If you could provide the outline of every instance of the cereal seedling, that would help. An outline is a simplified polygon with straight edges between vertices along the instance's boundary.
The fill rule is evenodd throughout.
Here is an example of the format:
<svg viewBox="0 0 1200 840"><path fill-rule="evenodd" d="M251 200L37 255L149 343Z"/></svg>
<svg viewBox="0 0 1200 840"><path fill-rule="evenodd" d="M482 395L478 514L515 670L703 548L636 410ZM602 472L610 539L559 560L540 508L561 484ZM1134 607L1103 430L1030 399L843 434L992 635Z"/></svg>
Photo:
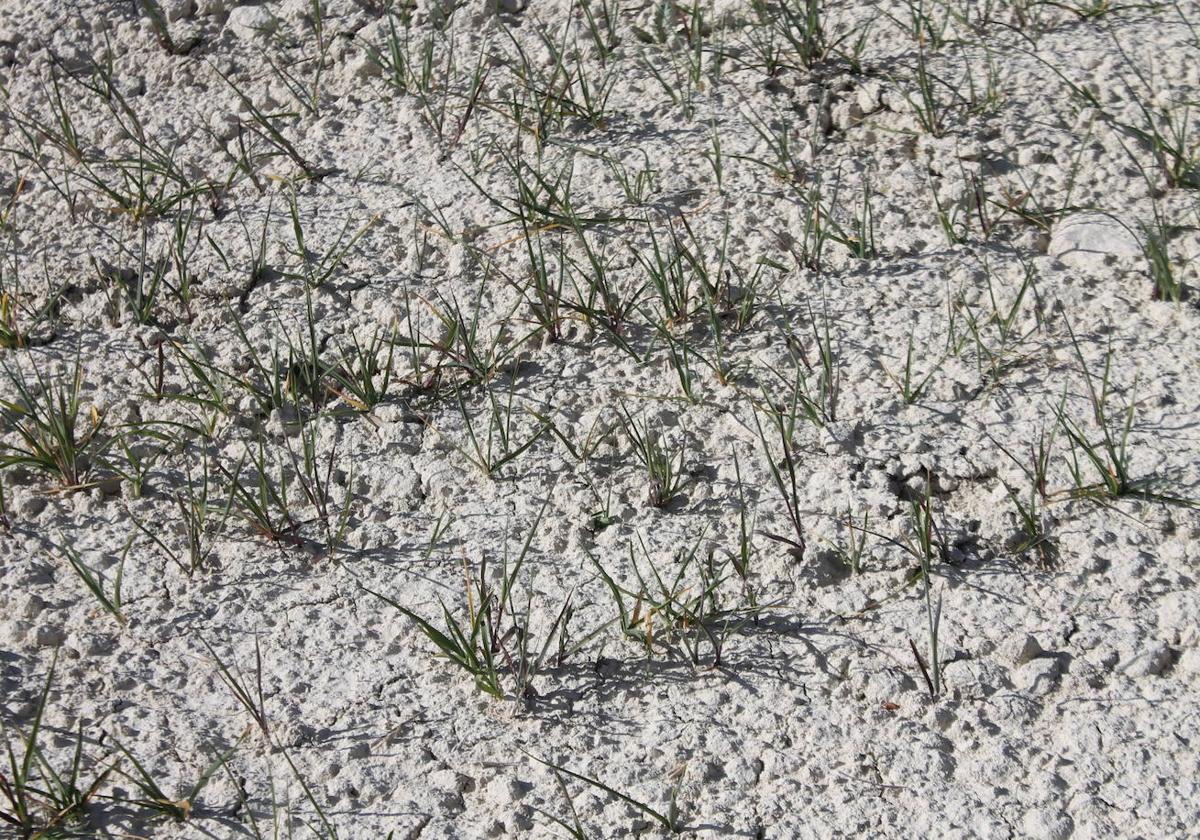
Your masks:
<svg viewBox="0 0 1200 840"><path fill-rule="evenodd" d="M56 546L89 590L105 610L121 625L125 625L127 621L122 605L122 584L125 561L132 543L132 539L127 541L116 566L111 591L106 591L104 582L93 569L88 566L71 546L66 544Z"/></svg>
<svg viewBox="0 0 1200 840"><path fill-rule="evenodd" d="M941 49L946 44L946 33L952 18L951 9L945 8L941 18L936 18L927 7L926 0L903 0L908 12L907 16L893 15L884 10L880 10L902 29L918 46L927 46L936 51ZM938 1L939 6L944 5Z"/></svg>
<svg viewBox="0 0 1200 840"><path fill-rule="evenodd" d="M1098 378L1088 370L1074 332L1068 323L1068 329L1084 381L1093 419L1101 434L1100 441L1093 440L1081 424L1067 416L1064 404L1055 408L1059 427L1065 436L1069 447L1069 460L1067 465L1074 486L1066 492L1070 498L1095 500L1101 502L1128 497L1188 507L1198 506L1195 501L1182 497L1160 493L1152 489L1157 482L1153 477L1135 478L1131 475L1131 457L1128 444L1136 409L1136 399L1130 398L1116 418L1110 414L1110 376L1113 353L1111 348L1106 352L1103 372ZM1079 458L1080 452L1098 480L1090 482L1086 479Z"/></svg>
<svg viewBox="0 0 1200 840"><path fill-rule="evenodd" d="M1156 89L1151 80L1139 66L1138 62L1127 54L1114 35L1114 44L1145 93L1136 92L1126 78L1117 77L1125 86L1125 102L1133 102L1142 116L1140 125L1120 121L1108 113L1104 114L1117 125L1136 137L1149 147L1170 188L1200 189L1200 143L1188 135L1193 122L1191 111L1197 102L1168 100L1166 105L1150 103Z"/></svg>
<svg viewBox="0 0 1200 840"><path fill-rule="evenodd" d="M562 784L558 774L563 774L587 784L631 806L672 834L679 834L683 829L677 802L677 797L682 775L671 790L666 814L615 789L599 780L581 774L528 753L537 762L551 769Z"/></svg>
<svg viewBox="0 0 1200 840"><path fill-rule="evenodd" d="M135 797L121 800L127 804L131 804L156 813L162 817L183 823L191 818L199 796L214 774L228 759L238 747L240 740L204 768L193 785L183 796L173 797L164 792L154 776L125 745L114 739L115 747L133 767L132 773L119 769L118 773L132 783L139 794Z"/></svg>
<svg viewBox="0 0 1200 840"><path fill-rule="evenodd" d="M1034 53L1026 51L1058 77L1077 100L1096 111L1109 124L1137 138L1149 147L1170 188L1200 188L1200 144L1189 140L1190 111L1195 102L1171 102L1167 105L1151 105L1151 94L1155 89L1150 80L1139 68L1138 63L1127 55L1114 34L1114 45L1142 87L1144 94L1134 90L1127 78L1117 75L1116 79L1125 86L1125 96L1122 101L1132 102L1141 115L1140 123L1126 122L1105 107L1096 94L1087 87L1072 81L1058 65ZM1106 0L1095 0L1107 6Z"/></svg>
<svg viewBox="0 0 1200 840"><path fill-rule="evenodd" d="M131 498L137 499L143 496L147 476L163 453L163 449L148 451L137 443L136 436L159 437L158 433L139 428L131 441L130 433L120 433L117 438L123 457L123 465L113 458L105 459L105 465L119 476L126 486L126 491Z"/></svg>
<svg viewBox="0 0 1200 840"><path fill-rule="evenodd" d="M766 0L752 0L751 8L759 25L768 27L773 36L781 37L790 49L791 56L801 67L810 69L825 59L836 45L836 41L831 42L825 31L825 0L800 0L794 3L769 4Z"/></svg>
<svg viewBox="0 0 1200 840"><path fill-rule="evenodd" d="M515 382L510 382L506 400L498 399L492 388L485 388L487 399L487 431L477 430L476 424L465 404L460 390L455 389L456 405L467 434L469 448L452 443L461 454L487 477L494 477L504 466L517 458L536 443L549 430L545 422L522 441L515 438L513 403L515 392Z"/></svg>
<svg viewBox="0 0 1200 840"><path fill-rule="evenodd" d="M101 284L109 289L109 300L114 322L121 309L114 297L113 292L124 302L127 310L137 324L144 325L154 323L160 287L164 284L170 264L163 256L151 257L147 251L147 230L143 227L141 234L141 242L137 257L136 268L124 270L102 267L91 257L92 266Z"/></svg>
<svg viewBox="0 0 1200 840"><path fill-rule="evenodd" d="M837 199L838 192L836 187L828 207L823 207L818 204L813 212L823 216L824 237L844 246L851 255L857 259L872 259L878 256L875 238L875 229L869 182L865 178L862 187L862 198L853 218L852 227L848 232L833 214L838 204Z"/></svg>
<svg viewBox="0 0 1200 840"><path fill-rule="evenodd" d="M176 491L173 498L179 514L175 524L184 541L184 551L180 553L169 547L157 529L153 529L131 514L131 519L140 532L154 543L164 555L190 576L205 565L210 557L216 541L224 531L236 497L232 492L223 505L216 505L210 498L210 468L207 452L202 452L201 480L196 481L189 465L182 489Z"/></svg>
<svg viewBox="0 0 1200 840"><path fill-rule="evenodd" d="M466 386L488 383L507 365L511 363L524 344L537 334L535 330L506 345L504 341L504 328L495 329L490 339L485 336L482 315L487 308L483 296L488 280L484 277L476 294L470 314L466 314L453 296L437 298L440 305L424 301L445 330L444 334L437 342L421 342L419 336L399 342L417 351L422 350L432 351L437 357L436 375L456 374ZM513 309L501 315L498 320L499 327L509 324L518 302Z"/></svg>
<svg viewBox="0 0 1200 840"><path fill-rule="evenodd" d="M292 516L289 499L289 477L281 463L273 474L266 453L264 441L260 436L256 447L248 446L234 469L230 471L218 461L216 465L226 480L232 502L232 510L246 522L254 532L270 541L297 547L303 545L299 524ZM251 468L249 477L242 475L248 459Z"/></svg>
<svg viewBox="0 0 1200 840"><path fill-rule="evenodd" d="M691 546L678 551L673 564L674 573L664 577L652 559L645 543L639 534L638 543L649 573L644 574L635 554L633 543L629 544L629 560L638 581L633 588L623 587L616 583L596 557L588 555L612 596L622 633L642 646L649 657L658 649L680 656L694 667L699 667L704 658L703 644L708 644L712 667L721 667L726 640L749 620L757 615L759 610L746 591L749 607L728 604L723 596L725 584L730 580L729 568L732 564L737 574L737 564L729 559L717 562L715 548L710 548L705 558L700 555L704 537L702 533Z"/></svg>
<svg viewBox="0 0 1200 840"><path fill-rule="evenodd" d="M308 423L302 429L300 435L302 452L299 458L285 437L285 443L297 484L308 502L316 511L316 519L322 526L326 542L326 551L334 553L342 544L352 510L352 497L349 489L353 484L353 464L348 467L344 483L347 488L338 508L338 503L333 491L334 483L343 483L335 478L335 469L339 463L336 442L331 445L327 455L322 461L315 423Z"/></svg>
<svg viewBox="0 0 1200 840"><path fill-rule="evenodd" d="M164 392L167 399L203 409L208 415L199 431L204 437L211 437L219 418L230 414L233 401L226 384L237 381L234 377L222 371L207 360L201 348L193 343L189 351L181 341L167 340L166 344L170 347L179 363L176 367L186 381L186 386L180 389L179 393Z"/></svg>
<svg viewBox="0 0 1200 840"><path fill-rule="evenodd" d="M619 159L605 155L601 156L620 187L628 203L638 207L646 205L651 197L659 191L660 171L652 165L647 151L641 149L643 157L642 167L632 172L623 165Z"/></svg>
<svg viewBox="0 0 1200 840"><path fill-rule="evenodd" d="M811 364L800 340L789 331L784 334L793 370L792 376L788 376L770 365L765 366L782 384L787 400L779 403L772 399L765 385L761 385L763 400L759 407L783 428L789 438L794 435L798 419L804 419L819 427L836 420L837 408L841 382L840 366L834 346L828 313L823 318L823 329L818 328L814 313L810 310L809 315L818 356L816 368Z"/></svg>
<svg viewBox="0 0 1200 840"><path fill-rule="evenodd" d="M792 536L786 536L770 532L763 532L764 536L790 546L802 557L806 548L805 531L803 523L797 471L798 467L794 445L783 417L776 413L768 412L771 428L779 439L781 454L780 463L776 462L767 430L763 428L756 409L754 416L763 454L766 459L773 483L784 505Z"/></svg>
<svg viewBox="0 0 1200 840"><path fill-rule="evenodd" d="M251 116L251 129L276 150L276 154L287 157L310 180L316 180L331 173L331 170L317 168L307 160L286 137L275 124L276 114L268 115L255 105L253 101L231 78L210 62L211 69L224 80L240 101L243 107Z"/></svg>
<svg viewBox="0 0 1200 840"><path fill-rule="evenodd" d="M0 723L0 733L4 734L7 757L7 772L0 772L0 825L7 825L17 838L47 838L57 836L75 836L78 830L86 827L88 803L93 799L113 769L113 765L101 768L91 767L94 777L90 783L83 782L84 765L82 720L78 723L71 763L61 771L57 770L43 750L40 739L44 717L54 677L56 657L51 664L44 687L37 703L29 731L22 737L18 736L16 748L9 738L8 728Z"/></svg>
<svg viewBox="0 0 1200 840"><path fill-rule="evenodd" d="M268 53L264 56L275 77L294 100L310 115L319 116L324 72L330 64L329 51L333 43L326 30L325 7L321 0L308 0L307 9L304 20L316 43L316 48L310 58L306 57L297 62L288 61L276 62ZM312 80L303 79L294 69L311 65Z"/></svg>
<svg viewBox="0 0 1200 840"><path fill-rule="evenodd" d="M1153 223L1142 223L1141 228L1141 244L1154 284L1152 299L1177 303L1183 299L1185 290L1182 282L1176 274L1174 262L1169 251L1169 229L1156 206Z"/></svg>
<svg viewBox="0 0 1200 840"><path fill-rule="evenodd" d="M262 660L260 644L256 635L255 640L255 662L252 680L247 679L235 662L231 665L226 663L207 640L200 637L201 642L211 655L217 667L219 676L238 704L246 711L257 726L266 744L271 744L271 728L265 706L265 698L262 679Z"/></svg>
<svg viewBox="0 0 1200 840"><path fill-rule="evenodd" d="M328 385L345 402L358 411L368 412L387 398L393 375L393 361L396 344L395 330L387 337L376 328L369 341L362 344L356 334L351 333L351 347L342 352L340 363L333 367L329 374L332 382Z"/></svg>
<svg viewBox="0 0 1200 840"><path fill-rule="evenodd" d="M339 840L339 835L335 826L331 823L328 815L318 802L310 786L295 764L288 752L283 746L279 744L279 750L291 770L294 777L300 785L306 799L316 815L319 822L318 826L306 820L306 827L320 840Z"/></svg>
<svg viewBox="0 0 1200 840"><path fill-rule="evenodd" d="M15 372L5 364L5 372L17 392L17 401L0 400L13 430L19 439L18 443L0 442L0 467L22 466L53 476L64 490L82 488L114 440L102 434L105 417L93 407L85 420L81 415L82 364L81 351L77 351L73 372L67 382L52 383L34 366L34 382L30 384L19 370Z"/></svg>
<svg viewBox="0 0 1200 840"><path fill-rule="evenodd" d="M921 378L914 377L913 366L914 339L910 333L904 369L902 376L898 376L884 366L884 371L899 389L903 400L906 405L914 404L921 397L926 387L941 365L941 360L937 363Z"/></svg>
<svg viewBox="0 0 1200 840"><path fill-rule="evenodd" d="M866 554L869 532L869 510L864 510L861 523L856 522L852 511L847 507L843 521L846 531L845 545L836 546L834 550L837 556L853 575L859 575L862 571L862 559Z"/></svg>
<svg viewBox="0 0 1200 840"><path fill-rule="evenodd" d="M584 260L578 261L568 255L571 267L570 275L575 297L567 306L583 317L589 326L599 326L614 343L640 362L639 354L629 345L624 336L631 315L638 311L639 300L648 286L646 282L626 295L618 286L616 278L610 270L610 257L604 246L593 246L581 225L575 228L576 240L584 252Z"/></svg>
<svg viewBox="0 0 1200 840"><path fill-rule="evenodd" d="M416 613L383 594L367 589L368 593L380 599L414 622L418 628L438 649L451 662L472 676L478 689L500 700L504 695L500 682L490 631L490 612L493 607L493 601L489 599L482 602L477 611L469 598L468 621L462 624L454 618L445 604L441 604L445 633Z"/></svg>
<svg viewBox="0 0 1200 840"><path fill-rule="evenodd" d="M542 238L530 230L524 208L519 208L522 235L529 267L527 283L523 284L513 281L509 282L520 291L547 343L557 342L562 336L564 299L563 294L567 268L567 260L563 241L560 237L555 240L557 254L554 260L549 259L542 245Z"/></svg>
<svg viewBox="0 0 1200 840"><path fill-rule="evenodd" d="M916 538L916 545L908 549L918 560L924 587L924 595L932 676L927 670L914 644L910 641L916 660L925 678L932 697L936 698L942 691L941 665L938 648L942 602L940 593L935 603L932 596L931 571L935 556L935 526L932 507L932 494L933 476L927 472L925 482L925 493L921 499L910 502L910 512L912 525Z"/></svg>
<svg viewBox="0 0 1200 840"><path fill-rule="evenodd" d="M0 292L0 348L11 349L25 346L25 336L24 332L17 323L17 304L12 295L5 292Z"/></svg>
<svg viewBox="0 0 1200 840"><path fill-rule="evenodd" d="M807 168L794 151L791 138L793 133L791 121L785 120L778 125L769 124L747 111L743 115L750 126L764 142L773 155L774 161L741 154L732 154L728 157L747 161L763 167L780 182L787 185L796 186L802 185L807 177Z"/></svg>
<svg viewBox="0 0 1200 840"><path fill-rule="evenodd" d="M600 446L609 440L616 427L615 423L603 421L603 414L599 413L594 417L585 434L580 438L573 439L566 434L548 413L537 411L525 405L526 410L542 424L551 435L559 440L575 460L584 464L593 457Z"/></svg>
<svg viewBox="0 0 1200 840"><path fill-rule="evenodd" d="M309 288L316 289L329 282L343 264L348 253L367 232L380 217L378 213L356 231L351 234L351 220L347 219L332 245L320 252L309 250L301 219L296 197L294 193L290 197L290 211L294 244L294 249L290 251L291 256L301 263L300 271L291 273L290 276L302 278Z"/></svg>
<svg viewBox="0 0 1200 840"><path fill-rule="evenodd" d="M700 257L690 248L673 228L669 228L669 242L665 245L660 245L658 236L650 229L650 251L643 254L643 249L633 249L633 254L644 270L658 298L664 324L669 328L687 321L692 311L693 285L697 278L708 274Z"/></svg>
<svg viewBox="0 0 1200 840"><path fill-rule="evenodd" d="M710 147L701 152L712 167L718 193L724 193L724 160L719 132L715 120L710 126Z"/></svg>
<svg viewBox="0 0 1200 840"><path fill-rule="evenodd" d="M617 24L621 11L620 6L621 0L584 0L580 5L586 24L586 28L599 54L601 65L604 66L612 57L621 40L617 31Z"/></svg>
<svg viewBox="0 0 1200 840"><path fill-rule="evenodd" d="M970 226L968 218L957 202L944 203L939 196L936 188L930 180L929 187L935 208L935 215L948 243L952 246L967 243Z"/></svg>
<svg viewBox="0 0 1200 840"><path fill-rule="evenodd" d="M570 814L570 822L535 806L536 811L546 817L558 826L567 831L572 840L587 840L587 836L572 798L563 778L561 771L552 767L551 769L560 792L567 803Z"/></svg>
<svg viewBox="0 0 1200 840"><path fill-rule="evenodd" d="M753 609L757 609L757 598L749 582L752 564L756 551L752 543L753 521L749 511L736 447L733 451L735 470L738 487L738 550L733 556L734 569L741 580L748 604Z"/></svg>
<svg viewBox="0 0 1200 840"><path fill-rule="evenodd" d="M411 30L406 24L403 28L403 35L396 29L396 16L389 11L387 36L383 44L365 44L365 50L370 60L382 70L385 81L400 93L428 96L432 93L435 81L434 70L435 34L428 33L419 46L419 51L414 56L410 38Z"/></svg>
<svg viewBox="0 0 1200 840"><path fill-rule="evenodd" d="M136 5L149 20L157 38L160 44L169 54L177 56L188 55L201 41L200 37L193 37L182 43L174 40L170 33L166 15L157 0L136 0Z"/></svg>
<svg viewBox="0 0 1200 840"><path fill-rule="evenodd" d="M1024 357L1016 356L1015 351L1029 340L1042 326L1041 309L1036 284L1036 273L1033 264L1025 264L1022 282L1008 306L1001 305L990 266L985 260L984 266L987 282L990 311L982 310L978 313L967 305L960 305L959 309L965 318L967 328L975 346L979 371L994 383L1024 361ZM1029 294L1039 305L1034 308L1034 323L1024 331L1017 327Z"/></svg>
<svg viewBox="0 0 1200 840"><path fill-rule="evenodd" d="M940 102L935 86L939 84L945 86L945 82L935 76L929 71L926 58L926 51L923 45L919 45L913 79L916 89L915 95L904 89L902 94L912 110L922 130L935 138L943 136L946 130L947 107Z"/></svg>
<svg viewBox="0 0 1200 840"><path fill-rule="evenodd" d="M647 503L654 507L665 508L678 495L685 481L684 467L686 452L685 444L681 442L678 448L669 448L663 443L661 433L651 428L644 417L640 424L632 417L625 406L620 405L621 423L632 445L635 456L646 472L648 484Z"/></svg>
<svg viewBox="0 0 1200 840"><path fill-rule="evenodd" d="M480 564L478 575L473 580L464 556L464 582L467 613L465 622L456 618L440 599L444 631L412 610L385 595L364 587L365 591L383 601L414 622L422 634L452 663L472 676L477 689L499 700L506 696L501 677L506 671L513 678L516 700L527 700L531 692L531 683L546 657L552 641L557 636L565 646L566 622L569 618L569 599L549 629L540 654L532 658L529 647L529 618L532 608L532 601L526 606L524 627L516 621L514 588L549 500L547 499L529 531L516 558L510 563L506 543L498 588L488 584L486 557Z"/></svg>
<svg viewBox="0 0 1200 840"><path fill-rule="evenodd" d="M1006 482L1002 482L1009 497L1013 502L1022 531L1022 538L1012 549L1015 555L1022 555L1036 550L1040 568L1046 569L1051 566L1055 554L1054 547L1046 531L1038 493L1032 487L1027 499L1022 499L1021 494Z"/></svg>

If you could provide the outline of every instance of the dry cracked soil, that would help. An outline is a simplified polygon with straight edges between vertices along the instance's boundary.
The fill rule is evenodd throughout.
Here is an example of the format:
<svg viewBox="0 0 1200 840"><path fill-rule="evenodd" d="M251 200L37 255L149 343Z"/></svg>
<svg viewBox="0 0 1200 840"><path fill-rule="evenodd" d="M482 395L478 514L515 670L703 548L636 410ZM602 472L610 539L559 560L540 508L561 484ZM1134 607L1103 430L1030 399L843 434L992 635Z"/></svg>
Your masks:
<svg viewBox="0 0 1200 840"><path fill-rule="evenodd" d="M4 0L0 5L0 727L0 837L737 837L1183 838L1200 825L1200 512L1200 4L1122 0L315 0Z"/></svg>

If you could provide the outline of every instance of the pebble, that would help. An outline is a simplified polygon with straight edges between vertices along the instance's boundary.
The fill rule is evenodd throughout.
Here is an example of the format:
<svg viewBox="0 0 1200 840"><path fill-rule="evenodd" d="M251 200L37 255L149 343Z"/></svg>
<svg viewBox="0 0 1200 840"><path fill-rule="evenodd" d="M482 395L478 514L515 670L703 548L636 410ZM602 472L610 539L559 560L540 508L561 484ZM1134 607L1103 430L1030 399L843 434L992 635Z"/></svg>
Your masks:
<svg viewBox="0 0 1200 840"><path fill-rule="evenodd" d="M1074 828L1074 823L1070 816L1056 809L1048 808L1039 808L1028 811L1022 821L1022 835L1028 837L1037 837L1046 840L1065 840L1072 835Z"/></svg>
<svg viewBox="0 0 1200 840"><path fill-rule="evenodd" d="M1026 633L1014 636L1000 646L1000 656L1016 666L1021 666L1040 656L1045 651L1034 636Z"/></svg>
<svg viewBox="0 0 1200 840"><path fill-rule="evenodd" d="M14 598L14 613L26 619L36 619L48 605L46 601L37 595L32 593L24 593Z"/></svg>
<svg viewBox="0 0 1200 840"><path fill-rule="evenodd" d="M190 18L196 11L196 3L192 0L158 0L159 5L163 12L169 22L174 22Z"/></svg>
<svg viewBox="0 0 1200 840"><path fill-rule="evenodd" d="M230 11L225 26L236 36L243 39L251 39L268 35L275 31L278 25L278 21L267 8L260 6L239 6Z"/></svg>
<svg viewBox="0 0 1200 840"><path fill-rule="evenodd" d="M197 0L195 12L197 16L221 18L225 16L226 12L226 6L224 0Z"/></svg>
<svg viewBox="0 0 1200 840"><path fill-rule="evenodd" d="M65 642L67 635L63 628L58 625L40 625L35 632L35 642L40 647L59 647Z"/></svg>

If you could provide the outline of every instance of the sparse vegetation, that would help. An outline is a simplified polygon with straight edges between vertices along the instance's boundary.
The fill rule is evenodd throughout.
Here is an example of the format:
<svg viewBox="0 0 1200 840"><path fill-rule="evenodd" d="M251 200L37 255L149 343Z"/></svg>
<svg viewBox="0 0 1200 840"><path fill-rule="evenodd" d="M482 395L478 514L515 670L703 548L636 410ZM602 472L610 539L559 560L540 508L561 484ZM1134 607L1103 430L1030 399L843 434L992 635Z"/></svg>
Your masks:
<svg viewBox="0 0 1200 840"><path fill-rule="evenodd" d="M1196 4L1095 0L750 0L585 0L568 3L392 1L36 3L0 3L0 533L0 833L24 840L95 836L343 837L706 834L890 834L952 801L981 835L1023 833L1145 835L1149 801L1159 835L1186 835L1186 787L1150 791L1153 780L1188 778L1187 709L1195 534L1200 136ZM1029 779L976 778L979 755L1001 755ZM1088 792L1050 815L1041 783ZM806 794L831 784L845 794L830 803ZM1085 685L1087 728L1072 716Z"/></svg>

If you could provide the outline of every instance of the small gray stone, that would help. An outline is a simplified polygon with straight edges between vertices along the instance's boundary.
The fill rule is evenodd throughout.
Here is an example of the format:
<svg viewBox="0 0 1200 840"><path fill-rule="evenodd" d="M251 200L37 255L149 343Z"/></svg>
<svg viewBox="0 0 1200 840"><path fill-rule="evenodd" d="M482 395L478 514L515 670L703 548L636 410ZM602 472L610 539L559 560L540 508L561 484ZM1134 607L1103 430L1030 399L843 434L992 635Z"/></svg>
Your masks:
<svg viewBox="0 0 1200 840"><path fill-rule="evenodd" d="M1043 654L1044 650L1035 637L1029 634L1018 634L1000 646L1001 655L1017 667L1024 665Z"/></svg>
<svg viewBox="0 0 1200 840"><path fill-rule="evenodd" d="M46 607L48 603L37 595L32 593L29 593L22 596L18 596L15 602L16 608L13 612L27 619L36 619Z"/></svg>
<svg viewBox="0 0 1200 840"><path fill-rule="evenodd" d="M40 647L60 647L66 639L66 634L62 627L55 625L42 625L37 628L35 635L35 642Z"/></svg>

